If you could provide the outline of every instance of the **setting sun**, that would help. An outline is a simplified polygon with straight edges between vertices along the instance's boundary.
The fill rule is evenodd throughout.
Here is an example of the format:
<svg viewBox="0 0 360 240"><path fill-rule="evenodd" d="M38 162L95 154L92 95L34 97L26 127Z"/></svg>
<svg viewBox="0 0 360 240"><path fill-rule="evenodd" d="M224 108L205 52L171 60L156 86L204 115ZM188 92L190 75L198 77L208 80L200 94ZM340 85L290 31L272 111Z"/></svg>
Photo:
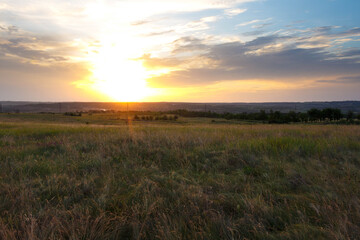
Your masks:
<svg viewBox="0 0 360 240"><path fill-rule="evenodd" d="M144 240L163 239L360 239L360 52L360 0L71 0L0 0L0 239L60 239L140 239Z"/></svg>
<svg viewBox="0 0 360 240"><path fill-rule="evenodd" d="M294 0L297 4L289 4L284 0L229 0L225 1L213 0L130 0L112 1L98 0L64 1L52 0L46 4L39 0L3 0L0 4L0 13L5 16L0 20L0 98L7 100L58 101L181 102L224 102L325 101L359 100L360 78L359 45L360 31L357 11L360 1L304 0Z"/></svg>
<svg viewBox="0 0 360 240"><path fill-rule="evenodd" d="M133 58L134 54L130 49L123 47L123 43L99 43L98 45L89 49L90 61L92 66L91 69L92 74L90 87L95 90L104 94L113 100L126 102L135 101L142 101L154 93L155 91L147 86L146 80L149 76L149 74L143 66L141 61Z"/></svg>

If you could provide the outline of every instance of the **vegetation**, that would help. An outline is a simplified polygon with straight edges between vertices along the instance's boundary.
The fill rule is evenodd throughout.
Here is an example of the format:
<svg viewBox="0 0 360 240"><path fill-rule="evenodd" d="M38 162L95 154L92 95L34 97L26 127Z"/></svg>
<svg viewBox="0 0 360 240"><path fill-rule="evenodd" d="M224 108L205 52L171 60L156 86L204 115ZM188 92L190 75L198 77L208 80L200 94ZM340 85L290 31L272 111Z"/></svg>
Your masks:
<svg viewBox="0 0 360 240"><path fill-rule="evenodd" d="M170 111L170 113L177 114L184 117L194 117L217 118L224 118L230 120L248 120L261 121L264 123L280 123L313 122L336 121L339 123L360 123L354 119L360 120L360 115L359 113L355 119L355 114L350 110L345 116L340 109L330 108L326 108L322 110L317 109L313 108L306 112L300 112L290 111L287 113L283 113L279 111L271 111L267 113L264 109L257 113L228 113L204 112L183 110ZM338 121L345 118L346 117L345 121Z"/></svg>
<svg viewBox="0 0 360 240"><path fill-rule="evenodd" d="M158 120L167 121L175 121L179 118L178 117L177 115L171 116L173 115L155 115L157 116L147 115L139 116L136 114L133 119L135 121L141 121L139 120L148 121L160 121Z"/></svg>
<svg viewBox="0 0 360 240"><path fill-rule="evenodd" d="M357 239L360 234L360 127L356 125L272 125L268 124L246 125L224 123L212 124L208 121L198 123L193 119L181 119L177 121L136 121L129 125L111 115L88 115L83 113L81 117L47 114L0 114L0 239L321 239ZM99 125L85 125L86 120Z"/></svg>
<svg viewBox="0 0 360 240"><path fill-rule="evenodd" d="M76 122L83 122L88 124L92 123L97 124L113 124L118 125L120 120L127 123L130 121L157 121L161 122L166 121L178 121L180 117L188 119L184 122L192 122L191 118L201 118L215 122L220 119L230 121L234 121L244 123L259 123L282 124L292 123L329 124L355 124L360 125L360 114L349 111L345 114L339 109L333 108L326 108L322 110L314 108L306 112L300 112L290 111L286 113L278 111L268 111L262 110L257 113L230 113L228 112L222 113L207 111L190 111L183 109L172 111L157 112L155 111L126 111L104 110L96 110L69 112L60 115L52 112L40 112L40 114L28 113L21 113L13 114L9 113L5 119L22 120L38 121L39 120L47 122Z"/></svg>
<svg viewBox="0 0 360 240"><path fill-rule="evenodd" d="M67 112L65 113L64 114L64 115L69 116L74 116L81 117L82 115L82 113L80 112Z"/></svg>

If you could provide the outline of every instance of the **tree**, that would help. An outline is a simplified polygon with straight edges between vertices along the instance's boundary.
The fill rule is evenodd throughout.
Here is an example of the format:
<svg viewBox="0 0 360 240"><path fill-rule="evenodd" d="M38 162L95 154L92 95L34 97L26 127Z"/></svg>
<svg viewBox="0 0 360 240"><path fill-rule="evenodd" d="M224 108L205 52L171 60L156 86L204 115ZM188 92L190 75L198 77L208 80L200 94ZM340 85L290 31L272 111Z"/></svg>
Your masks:
<svg viewBox="0 0 360 240"><path fill-rule="evenodd" d="M320 109L313 108L307 111L310 121L312 121L321 120L322 118L322 111L318 110Z"/></svg>
<svg viewBox="0 0 360 240"><path fill-rule="evenodd" d="M262 120L263 121L267 120L267 118L268 118L266 113L265 110L260 110L258 117L258 120Z"/></svg>
<svg viewBox="0 0 360 240"><path fill-rule="evenodd" d="M353 119L354 117L354 112L352 111L348 111L347 115L346 116L346 117L348 121Z"/></svg>
<svg viewBox="0 0 360 240"><path fill-rule="evenodd" d="M287 114L289 115L287 116L289 121L292 122L298 122L300 121L298 117L298 114L296 112L292 111L291 111Z"/></svg>

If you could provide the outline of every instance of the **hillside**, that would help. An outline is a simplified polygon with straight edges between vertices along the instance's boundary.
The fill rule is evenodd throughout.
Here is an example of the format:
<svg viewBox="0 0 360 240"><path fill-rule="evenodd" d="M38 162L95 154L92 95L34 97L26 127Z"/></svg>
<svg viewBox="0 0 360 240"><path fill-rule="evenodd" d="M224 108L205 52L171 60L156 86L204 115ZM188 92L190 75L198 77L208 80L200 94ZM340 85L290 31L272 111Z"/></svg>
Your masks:
<svg viewBox="0 0 360 240"><path fill-rule="evenodd" d="M192 111L210 111L222 113L223 112L237 113L246 112L258 112L261 110L271 111L270 110L285 112L292 111L305 112L312 108L322 109L327 108L339 108L345 113L349 111L360 113L360 101L344 101L342 102L313 102L271 103L188 103L168 102L150 103L146 102L142 103L122 103L100 102L73 102L55 103L23 102L0 102L2 104L3 112L61 112L87 111L90 110L108 110L125 111L128 109L131 111L167 111L171 110L184 109Z"/></svg>

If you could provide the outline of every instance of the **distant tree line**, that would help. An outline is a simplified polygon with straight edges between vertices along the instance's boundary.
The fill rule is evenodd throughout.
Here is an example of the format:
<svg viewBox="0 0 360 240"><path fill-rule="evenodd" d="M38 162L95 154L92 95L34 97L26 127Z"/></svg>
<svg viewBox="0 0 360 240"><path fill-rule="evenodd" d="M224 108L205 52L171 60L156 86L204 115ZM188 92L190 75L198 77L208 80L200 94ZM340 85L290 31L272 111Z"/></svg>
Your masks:
<svg viewBox="0 0 360 240"><path fill-rule="evenodd" d="M154 116L150 115L142 116L135 115L133 119L133 120L138 121L142 120L145 121L156 121L160 120L167 121L175 121L179 118L178 117L177 115L169 115L171 116L166 115L158 116Z"/></svg>
<svg viewBox="0 0 360 240"><path fill-rule="evenodd" d="M67 116L72 116L81 117L82 116L82 112L65 112L64 115Z"/></svg>
<svg viewBox="0 0 360 240"><path fill-rule="evenodd" d="M256 113L227 113L219 113L208 111L209 112L190 111L183 109L167 112L172 114L176 114L183 117L195 117L218 118L223 118L229 120L245 120L260 121L270 123L279 123L302 122L312 122L335 121L344 121L353 122L356 118L360 121L360 113L356 116L351 110L347 114L343 114L340 109L334 108L328 108L321 110L313 108L305 112L300 112L290 111L287 113L283 113L279 111L272 111L266 112L265 110L261 110Z"/></svg>
<svg viewBox="0 0 360 240"><path fill-rule="evenodd" d="M133 120L138 121L155 121L159 120L168 121L177 121L179 116L184 117L193 117L221 119L245 121L257 121L265 123L280 123L313 122L323 122L344 123L346 124L351 123L360 124L360 114L349 111L345 114L339 109L335 108L326 108L321 110L319 109L313 108L305 112L300 112L290 111L286 113L283 112L270 110L271 111L260 110L259 112L251 113L244 112L242 113L228 113L230 112L221 113L206 111L191 111L184 109L162 112L140 111L132 111L127 113L134 114ZM107 111L101 110L100 111L76 112L67 112L63 115L81 117L83 113L87 113L91 115L94 113L122 113L122 111L108 110Z"/></svg>

